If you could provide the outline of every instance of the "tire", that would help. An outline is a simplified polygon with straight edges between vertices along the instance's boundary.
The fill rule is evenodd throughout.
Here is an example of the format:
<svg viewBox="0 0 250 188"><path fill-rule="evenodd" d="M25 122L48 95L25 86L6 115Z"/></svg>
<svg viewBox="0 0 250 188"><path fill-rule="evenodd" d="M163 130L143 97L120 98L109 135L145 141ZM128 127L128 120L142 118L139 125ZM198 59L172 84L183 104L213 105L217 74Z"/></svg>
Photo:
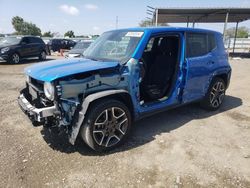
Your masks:
<svg viewBox="0 0 250 188"><path fill-rule="evenodd" d="M43 61L46 60L46 52L45 51L41 51L39 56L39 60Z"/></svg>
<svg viewBox="0 0 250 188"><path fill-rule="evenodd" d="M131 126L131 115L129 110L126 105L119 101L110 99L105 99L107 100L102 100L97 102L90 106L90 108L87 113L85 120L81 127L80 134L83 140L89 147L98 152L103 152L111 150L116 147L122 144L127 138L130 132Z"/></svg>
<svg viewBox="0 0 250 188"><path fill-rule="evenodd" d="M19 64L20 62L20 55L17 53L13 53L10 57L8 62L12 64Z"/></svg>
<svg viewBox="0 0 250 188"><path fill-rule="evenodd" d="M226 86L224 80L218 77L215 77L212 81L206 95L201 103L201 106L205 109L212 111L219 109L223 101L225 96Z"/></svg>

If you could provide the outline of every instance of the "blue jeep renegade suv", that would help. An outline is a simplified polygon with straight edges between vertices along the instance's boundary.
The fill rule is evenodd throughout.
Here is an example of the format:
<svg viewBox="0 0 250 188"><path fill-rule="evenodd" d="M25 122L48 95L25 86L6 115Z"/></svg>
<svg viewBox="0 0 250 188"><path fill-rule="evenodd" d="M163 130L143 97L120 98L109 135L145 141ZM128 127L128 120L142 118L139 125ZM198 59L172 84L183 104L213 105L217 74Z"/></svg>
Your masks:
<svg viewBox="0 0 250 188"><path fill-rule="evenodd" d="M69 136L69 142L73 144L79 135L88 146L97 151L104 151L109 150L121 144L128 137L133 121L158 112L192 102L199 101L202 107L211 110L216 110L221 106L230 80L231 70L221 34L217 32L207 30L186 28L140 28L124 29L105 32L85 51L82 58L59 60L36 64L25 69L27 77L26 86L21 92L18 101L21 108L28 116L34 124L42 124L46 126L55 126L65 129Z"/></svg>

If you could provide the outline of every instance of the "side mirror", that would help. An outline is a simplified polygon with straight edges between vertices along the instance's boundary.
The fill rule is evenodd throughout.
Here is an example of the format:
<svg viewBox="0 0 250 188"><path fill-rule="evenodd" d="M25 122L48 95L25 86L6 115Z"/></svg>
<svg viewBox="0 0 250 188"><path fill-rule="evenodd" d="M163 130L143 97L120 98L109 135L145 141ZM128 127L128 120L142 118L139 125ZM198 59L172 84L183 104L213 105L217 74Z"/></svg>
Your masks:
<svg viewBox="0 0 250 188"><path fill-rule="evenodd" d="M27 43L23 41L22 40L21 45L23 45L27 44Z"/></svg>

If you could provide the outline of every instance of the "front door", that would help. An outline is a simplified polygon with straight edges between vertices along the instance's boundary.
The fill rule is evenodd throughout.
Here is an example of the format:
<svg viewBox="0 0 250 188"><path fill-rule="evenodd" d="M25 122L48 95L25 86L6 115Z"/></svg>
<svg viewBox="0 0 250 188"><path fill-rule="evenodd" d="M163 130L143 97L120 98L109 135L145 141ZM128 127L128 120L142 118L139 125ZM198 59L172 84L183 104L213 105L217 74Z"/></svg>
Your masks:
<svg viewBox="0 0 250 188"><path fill-rule="evenodd" d="M141 58L141 66L143 78L138 80L142 80L140 84L140 103L139 112L142 114L148 114L163 110L171 106L178 105L180 102L179 98L180 92L182 85L182 81L183 73L181 69L184 56L184 50L183 43L184 35L181 33L166 33L153 34L148 40L149 41L145 48Z"/></svg>
<svg viewBox="0 0 250 188"><path fill-rule="evenodd" d="M32 47L33 47L31 43L31 42L28 37L24 37L21 42L20 56L21 55L23 57L29 57L32 53L32 49L33 51Z"/></svg>

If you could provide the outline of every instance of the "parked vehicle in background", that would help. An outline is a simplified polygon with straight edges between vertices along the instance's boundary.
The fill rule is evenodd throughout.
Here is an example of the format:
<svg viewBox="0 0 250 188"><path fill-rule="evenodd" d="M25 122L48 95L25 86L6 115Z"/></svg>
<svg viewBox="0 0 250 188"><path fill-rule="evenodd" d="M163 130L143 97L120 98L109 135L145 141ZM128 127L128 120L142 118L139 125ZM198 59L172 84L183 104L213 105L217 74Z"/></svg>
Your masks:
<svg viewBox="0 0 250 188"><path fill-rule="evenodd" d="M91 40L83 40L78 42L77 42L75 46L64 56L67 58L69 58L80 57L83 53L90 45L93 41Z"/></svg>
<svg viewBox="0 0 250 188"><path fill-rule="evenodd" d="M50 48L50 50L55 51L53 52L58 51L60 51L60 49L66 49L68 50L75 46L76 42L72 41L74 40L66 39L51 39L48 43L48 44Z"/></svg>
<svg viewBox="0 0 250 188"><path fill-rule="evenodd" d="M46 49L47 55L51 55L51 53L49 43L50 40L48 39L43 39L44 42L46 46Z"/></svg>
<svg viewBox="0 0 250 188"><path fill-rule="evenodd" d="M10 37L5 37L0 40L0 59L2 59L8 62L8 63L17 64L21 61L22 58L37 57L41 60L45 60L47 52L45 44L41 38L33 36L8 36Z"/></svg>
<svg viewBox="0 0 250 188"><path fill-rule="evenodd" d="M97 151L106 151L118 146L128 137L133 121L175 107L190 103L199 101L203 107L209 110L217 110L222 104L226 90L230 82L231 68L228 62L228 56L224 47L222 34L213 31L189 28L136 28L110 31L106 32L96 39L84 53L84 58L57 60L31 66L25 69L27 76L26 88L21 91L18 101L21 108L35 124L42 124L48 126L56 126L65 129L69 136L70 143L74 144L78 134L88 146Z"/></svg>

